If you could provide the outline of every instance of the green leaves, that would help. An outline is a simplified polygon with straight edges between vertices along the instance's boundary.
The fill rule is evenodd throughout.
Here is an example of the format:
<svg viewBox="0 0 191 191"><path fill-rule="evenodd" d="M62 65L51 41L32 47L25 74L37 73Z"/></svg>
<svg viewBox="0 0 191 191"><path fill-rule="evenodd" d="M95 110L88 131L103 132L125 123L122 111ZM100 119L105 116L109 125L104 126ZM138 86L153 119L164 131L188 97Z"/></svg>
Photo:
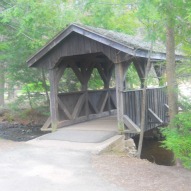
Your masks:
<svg viewBox="0 0 191 191"><path fill-rule="evenodd" d="M163 143L163 147L164 147L174 152L176 158L180 159L185 167L189 169L191 169L191 112L189 111L190 112L181 113L177 115L172 125L178 126L178 128L169 128L169 127L162 130L162 133L166 138L167 139L162 142Z"/></svg>
<svg viewBox="0 0 191 191"><path fill-rule="evenodd" d="M120 0L109 0L103 1L105 2L99 1L87 0L84 9L85 7L85 13L83 17L82 16L82 21L84 24L103 28L117 31L122 32L129 34L134 34L137 28L140 24L136 16L136 10L134 9L129 9L128 6L133 2L129 0L124 1Z"/></svg>

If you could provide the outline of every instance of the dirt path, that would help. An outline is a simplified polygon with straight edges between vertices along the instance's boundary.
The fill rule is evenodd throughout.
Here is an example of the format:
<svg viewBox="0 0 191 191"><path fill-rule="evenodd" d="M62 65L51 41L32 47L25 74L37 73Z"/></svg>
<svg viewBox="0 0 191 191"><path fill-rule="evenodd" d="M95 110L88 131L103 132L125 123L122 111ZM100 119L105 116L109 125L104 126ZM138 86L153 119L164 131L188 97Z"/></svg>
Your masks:
<svg viewBox="0 0 191 191"><path fill-rule="evenodd" d="M7 140L0 138L0 151L8 150L9 149L13 149L18 146L22 144L21 142L16 142L9 140Z"/></svg>
<svg viewBox="0 0 191 191"><path fill-rule="evenodd" d="M128 191L191 191L191 171L182 168L162 166L151 163L146 160L133 159L126 156L122 156L110 154L106 154L102 155L93 157L93 166L96 171L103 177L109 181L116 184L116 185L124 187Z"/></svg>

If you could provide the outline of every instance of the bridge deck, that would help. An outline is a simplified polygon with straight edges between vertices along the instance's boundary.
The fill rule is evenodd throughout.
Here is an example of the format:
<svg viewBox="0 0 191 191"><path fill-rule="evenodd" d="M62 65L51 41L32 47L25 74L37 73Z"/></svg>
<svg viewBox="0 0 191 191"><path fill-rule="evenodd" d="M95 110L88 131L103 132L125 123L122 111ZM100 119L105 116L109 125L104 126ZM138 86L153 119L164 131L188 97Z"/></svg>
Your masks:
<svg viewBox="0 0 191 191"><path fill-rule="evenodd" d="M68 128L74 130L87 130L92 131L90 130L97 131L109 131L118 132L117 121L117 117L115 116L107 116L109 117L104 117L97 119L76 124L66 127L64 128Z"/></svg>
<svg viewBox="0 0 191 191"><path fill-rule="evenodd" d="M100 143L116 135L118 135L117 124L117 120L116 116L109 116L111 117L106 117L77 124L62 128L61 128L55 132L48 134L47 134L37 139L44 140L54 140L65 141L83 143Z"/></svg>

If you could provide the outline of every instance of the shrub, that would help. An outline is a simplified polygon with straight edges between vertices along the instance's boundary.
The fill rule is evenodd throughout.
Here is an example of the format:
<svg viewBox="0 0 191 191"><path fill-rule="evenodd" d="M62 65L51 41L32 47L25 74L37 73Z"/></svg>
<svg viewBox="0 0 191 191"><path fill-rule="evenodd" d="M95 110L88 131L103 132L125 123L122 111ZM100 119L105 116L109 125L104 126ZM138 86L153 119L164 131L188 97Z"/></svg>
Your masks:
<svg viewBox="0 0 191 191"><path fill-rule="evenodd" d="M179 113L176 117L174 121L172 123L171 128L169 127L165 128L161 130L166 139L161 143L163 143L163 147L167 149L172 151L174 154L175 158L180 159L180 160L185 168L191 169L191 113L190 111L186 111L188 112ZM175 128L172 128L172 126L175 126Z"/></svg>

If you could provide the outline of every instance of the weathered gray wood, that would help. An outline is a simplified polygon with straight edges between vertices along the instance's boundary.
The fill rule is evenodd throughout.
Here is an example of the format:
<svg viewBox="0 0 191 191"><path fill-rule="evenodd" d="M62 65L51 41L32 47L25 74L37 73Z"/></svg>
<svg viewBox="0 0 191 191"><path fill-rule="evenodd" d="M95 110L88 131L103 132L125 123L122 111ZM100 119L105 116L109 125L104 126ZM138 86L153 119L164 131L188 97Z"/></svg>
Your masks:
<svg viewBox="0 0 191 191"><path fill-rule="evenodd" d="M72 114L72 119L76 119L79 115L83 105L85 101L85 97L86 98L85 94L82 94L78 100L75 106L74 110Z"/></svg>
<svg viewBox="0 0 191 191"><path fill-rule="evenodd" d="M96 106L92 103L90 99L88 97L88 102L91 106L93 110L94 110L97 115L99 112Z"/></svg>
<svg viewBox="0 0 191 191"><path fill-rule="evenodd" d="M102 113L105 107L108 97L108 91L106 94L102 94L99 102L98 109L99 107L99 112Z"/></svg>
<svg viewBox="0 0 191 191"><path fill-rule="evenodd" d="M50 131L53 130L49 127L51 127L51 117L48 117L48 118L44 124L41 129L41 131Z"/></svg>
<svg viewBox="0 0 191 191"><path fill-rule="evenodd" d="M72 116L65 105L64 104L60 99L58 96L58 103L60 107L69 119L72 119Z"/></svg>
<svg viewBox="0 0 191 191"><path fill-rule="evenodd" d="M61 78L64 73L65 69L67 68L67 64L63 64L59 66L57 70L58 70L57 73L57 81L59 84L59 82Z"/></svg>
<svg viewBox="0 0 191 191"><path fill-rule="evenodd" d="M167 112L168 110L169 112L169 105L168 104L164 104L164 106Z"/></svg>
<svg viewBox="0 0 191 191"><path fill-rule="evenodd" d="M124 130L124 133L126 131L127 132L128 131L130 133L140 133L140 128L126 115L124 115L123 118L124 123L128 128L128 130Z"/></svg>
<svg viewBox="0 0 191 191"><path fill-rule="evenodd" d="M107 80L108 81L103 69L101 65L102 64L97 64L96 66L101 77L105 85L106 82L107 84Z"/></svg>
<svg viewBox="0 0 191 191"><path fill-rule="evenodd" d="M50 42L42 49L29 59L27 62L29 66L39 66L42 62L41 66L47 64L46 55L50 57L56 57L52 55L57 55L58 58L51 59L51 61L55 61L54 65L58 62L60 57L76 55L83 54L98 52L102 52L111 60L115 63L119 62L119 58L116 59L115 53L121 54L122 53L124 54L120 57L121 61L127 60L126 56L129 57L129 55L136 57L143 57L148 58L148 49L138 49L131 46L127 46L122 43L117 42L103 35L97 33L93 31L85 29L81 26L75 25L73 24L63 31ZM152 59L165 60L167 54L158 52L153 52L151 56ZM182 60L183 56L176 55L176 60ZM92 43L97 41L97 45L94 47L96 43ZM69 44L68 41L73 41ZM73 46L69 45L73 43ZM112 49L109 52L108 49ZM64 43L59 43L62 41ZM78 38L75 37L78 35Z"/></svg>
<svg viewBox="0 0 191 191"><path fill-rule="evenodd" d="M71 61L70 66L74 72L76 76L82 85L84 81L84 79L82 75L82 74L79 69L76 65L76 63L72 62Z"/></svg>
<svg viewBox="0 0 191 191"><path fill-rule="evenodd" d="M84 122L87 121L87 117L85 116L84 116L71 120L69 120L59 121L58 125L58 129L59 128L71 125L78 123Z"/></svg>
<svg viewBox="0 0 191 191"><path fill-rule="evenodd" d="M110 98L111 104L113 104L116 109L117 107L116 102L111 95Z"/></svg>
<svg viewBox="0 0 191 191"><path fill-rule="evenodd" d="M148 111L149 116L152 120L152 122L157 123L164 123L162 119L160 119L160 118L153 110L149 108Z"/></svg>
<svg viewBox="0 0 191 191"><path fill-rule="evenodd" d="M167 110L165 104L167 105L167 100L166 87L162 87L158 88L148 88L147 91L147 96L146 115L145 122L146 126L145 131L147 131L156 127L157 127L157 123L149 121L149 113L148 109L150 108L163 122L167 123L168 121L168 117L166 114ZM125 111L124 109L125 115L127 115L138 127L140 124L141 117L140 114L141 108L142 90L133 90L131 91L127 91L123 93L124 95L124 103Z"/></svg>
<svg viewBox="0 0 191 191"><path fill-rule="evenodd" d="M122 93L124 87L123 80L124 78L123 65L120 63L116 64L115 65L115 74L116 86L116 90L117 106L117 113L118 127L120 131L123 130L124 130L124 124L123 120L124 110L123 95L123 91Z"/></svg>
<svg viewBox="0 0 191 191"><path fill-rule="evenodd" d="M51 126L53 130L56 130L57 129L58 121L59 117L58 119L58 95L57 97L58 91L58 87L57 74L57 70L58 69L54 68L50 70L49 71L50 88L50 106L51 122Z"/></svg>
<svg viewBox="0 0 191 191"><path fill-rule="evenodd" d="M59 128L71 125L78 123L84 122L87 121L87 117L86 116L82 116L82 117L77 118L73 120L68 120L60 121L58 124L58 128ZM90 114L88 120L92 120L100 118L109 116L111 114L107 111L102 113L96 114ZM116 114L115 111L112 111L113 114Z"/></svg>
<svg viewBox="0 0 191 191"><path fill-rule="evenodd" d="M110 115L109 111L106 111L101 113L95 114L91 114L89 117L90 120L96 119L108 116Z"/></svg>

